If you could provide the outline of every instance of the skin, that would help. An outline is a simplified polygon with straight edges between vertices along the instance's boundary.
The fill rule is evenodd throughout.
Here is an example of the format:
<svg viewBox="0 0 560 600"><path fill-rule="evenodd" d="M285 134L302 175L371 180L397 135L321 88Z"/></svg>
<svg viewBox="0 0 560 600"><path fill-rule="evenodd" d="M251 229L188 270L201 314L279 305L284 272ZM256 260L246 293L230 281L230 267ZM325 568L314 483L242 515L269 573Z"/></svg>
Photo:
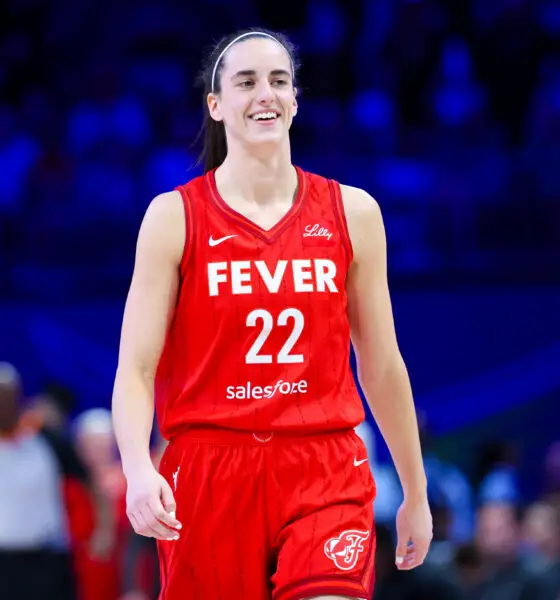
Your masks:
<svg viewBox="0 0 560 600"><path fill-rule="evenodd" d="M172 540L180 526L174 516L175 504L171 488L154 467L149 455L149 439L154 411L153 388L155 373L174 306L178 283L178 271L185 240L184 212L179 192L168 192L155 198L148 209L139 233L135 266L124 315L118 368L113 401L115 430L128 483L127 505L129 518L137 534ZM400 569L412 569L424 561L432 535L432 522L427 500L426 481L422 463L417 423L408 375L396 339L386 273L386 245L383 221L377 202L362 190L342 185L343 198L354 255L347 281L351 333L357 356L360 381L374 415L392 454L404 491L404 501L398 512L396 562ZM224 121L229 154L216 172L216 183L221 195L230 206L266 229L272 227L291 207L297 186L297 178L290 156L289 130L297 109L296 91L291 78L291 63L286 51L273 40L254 38L235 44L226 54L224 66L220 73L221 91L207 97L208 112L216 121ZM256 111L277 111L280 117L270 126L259 125L250 118ZM312 600L340 600L342 596L321 596Z"/></svg>
<svg viewBox="0 0 560 600"><path fill-rule="evenodd" d="M11 434L17 425L20 413L19 401L21 393L20 380L19 375L12 366L5 363L0 363L0 436Z"/></svg>
<svg viewBox="0 0 560 600"><path fill-rule="evenodd" d="M250 39L232 47L227 53L224 67L221 73L221 90L219 94L209 94L207 98L208 111L213 119L225 122L228 154L224 162L216 172L216 183L221 195L234 208L265 229L271 228L290 208L297 185L297 175L291 163L289 130L298 108L296 94L291 75L291 61L285 50L274 41L261 39ZM259 124L249 117L255 113L263 111L275 111L279 113L279 117L272 126Z"/></svg>

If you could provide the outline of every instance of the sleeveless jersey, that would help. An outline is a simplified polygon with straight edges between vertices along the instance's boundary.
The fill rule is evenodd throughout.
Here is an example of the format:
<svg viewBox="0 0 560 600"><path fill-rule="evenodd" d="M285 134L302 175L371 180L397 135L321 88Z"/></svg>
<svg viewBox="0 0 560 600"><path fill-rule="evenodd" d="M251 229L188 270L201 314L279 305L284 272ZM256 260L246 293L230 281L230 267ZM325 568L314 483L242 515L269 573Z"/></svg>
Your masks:
<svg viewBox="0 0 560 600"><path fill-rule="evenodd" d="M276 225L267 231L231 208L218 194L213 170L178 188L183 199L186 223L186 241L181 265L180 284L175 312L169 328L156 375L155 392L157 415L162 436L169 438L188 426L209 426L254 432L323 433L354 427L364 419L364 411L349 364L350 340L345 282L352 255L339 184L297 168L298 190L292 207Z"/></svg>

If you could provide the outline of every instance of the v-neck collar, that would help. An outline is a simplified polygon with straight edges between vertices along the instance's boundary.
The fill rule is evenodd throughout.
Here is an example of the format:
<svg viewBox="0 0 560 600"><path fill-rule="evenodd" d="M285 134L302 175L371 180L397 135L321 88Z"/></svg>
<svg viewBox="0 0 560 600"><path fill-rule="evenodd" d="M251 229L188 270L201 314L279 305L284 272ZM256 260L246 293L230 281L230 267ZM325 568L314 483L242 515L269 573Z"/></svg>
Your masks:
<svg viewBox="0 0 560 600"><path fill-rule="evenodd" d="M269 244L276 240L294 220L298 215L305 200L307 193L309 184L304 172L299 167L295 166L298 180L298 185L295 199L291 207L275 225L269 229L264 229L247 217L234 209L226 203L219 193L216 185L215 174L215 169L208 172L206 176L206 180L210 191L210 197L215 205L228 219L263 241Z"/></svg>

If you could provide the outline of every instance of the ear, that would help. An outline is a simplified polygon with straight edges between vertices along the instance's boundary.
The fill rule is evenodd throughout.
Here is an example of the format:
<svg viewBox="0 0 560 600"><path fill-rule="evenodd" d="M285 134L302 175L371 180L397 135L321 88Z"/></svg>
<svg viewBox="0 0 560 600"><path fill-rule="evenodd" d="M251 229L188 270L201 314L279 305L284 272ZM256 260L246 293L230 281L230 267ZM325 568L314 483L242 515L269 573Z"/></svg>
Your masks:
<svg viewBox="0 0 560 600"><path fill-rule="evenodd" d="M293 116L296 116L298 109L297 94L298 96L298 89L294 87L294 97L292 107L293 105Z"/></svg>
<svg viewBox="0 0 560 600"><path fill-rule="evenodd" d="M217 94L210 92L207 97L207 105L211 118L217 121L222 121L223 117L220 110L218 98Z"/></svg>

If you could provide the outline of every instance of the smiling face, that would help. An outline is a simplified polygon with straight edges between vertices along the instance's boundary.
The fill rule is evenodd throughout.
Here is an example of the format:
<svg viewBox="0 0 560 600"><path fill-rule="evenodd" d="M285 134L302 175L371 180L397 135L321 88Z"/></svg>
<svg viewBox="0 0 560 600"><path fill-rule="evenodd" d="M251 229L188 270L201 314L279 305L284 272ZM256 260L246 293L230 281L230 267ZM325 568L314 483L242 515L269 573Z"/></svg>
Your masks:
<svg viewBox="0 0 560 600"><path fill-rule="evenodd" d="M210 114L213 119L224 122L229 149L235 143L248 145L271 144L279 144L286 139L297 108L291 61L287 51L278 43L273 40L261 37L255 37L237 43L229 49L223 59L223 66L216 76L219 81L218 92L208 94L207 101Z"/></svg>

